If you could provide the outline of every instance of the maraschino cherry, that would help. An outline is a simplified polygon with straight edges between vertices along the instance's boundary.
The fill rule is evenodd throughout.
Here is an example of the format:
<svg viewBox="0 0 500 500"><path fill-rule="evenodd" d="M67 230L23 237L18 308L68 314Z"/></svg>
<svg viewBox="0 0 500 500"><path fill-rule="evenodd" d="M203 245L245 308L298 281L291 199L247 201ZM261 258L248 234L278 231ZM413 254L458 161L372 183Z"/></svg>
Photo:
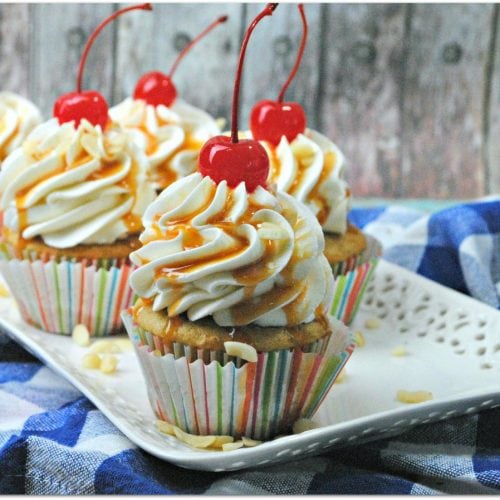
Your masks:
<svg viewBox="0 0 500 500"><path fill-rule="evenodd" d="M295 64L276 101L268 100L263 100L259 102L253 107L250 118L250 128L254 139L267 141L275 146L279 144L282 136L285 136L289 142L293 141L299 134L304 132L306 127L306 116L301 104L294 102L283 102L284 95L288 87L295 76L301 61L305 47L308 29L303 4L298 5L303 25L303 36Z"/></svg>
<svg viewBox="0 0 500 500"><path fill-rule="evenodd" d="M79 126L81 120L85 119L95 126L99 125L103 130L108 122L108 105L104 96L95 90L81 91L83 70L90 49L95 39L106 25L122 14L134 10L152 10L152 6L148 3L132 6L121 9L112 14L99 24L89 38L85 46L80 62L78 71L76 91L61 95L55 102L53 110L54 117L58 118L60 124L74 121L75 127Z"/></svg>
<svg viewBox="0 0 500 500"><path fill-rule="evenodd" d="M257 186L265 186L269 171L269 160L266 152L262 145L256 140L238 140L238 115L239 93L243 62L248 42L252 32L261 19L272 14L278 4L271 3L266 5L263 11L257 15L247 30L241 47L235 81L232 106L232 118L231 137L223 136L216 136L207 141L201 149L199 157L199 169L202 174L209 177L218 183L225 179L229 187L236 187L239 183L244 181L248 192L254 191Z"/></svg>
<svg viewBox="0 0 500 500"><path fill-rule="evenodd" d="M190 50L197 43L218 25L227 21L228 16L222 16L212 23L187 45L183 49L177 57L168 75L158 71L149 72L143 75L139 80L135 88L133 95L134 99L141 99L145 101L150 105L157 106L162 104L168 107L174 102L177 96L177 91L172 79L175 71L179 63Z"/></svg>

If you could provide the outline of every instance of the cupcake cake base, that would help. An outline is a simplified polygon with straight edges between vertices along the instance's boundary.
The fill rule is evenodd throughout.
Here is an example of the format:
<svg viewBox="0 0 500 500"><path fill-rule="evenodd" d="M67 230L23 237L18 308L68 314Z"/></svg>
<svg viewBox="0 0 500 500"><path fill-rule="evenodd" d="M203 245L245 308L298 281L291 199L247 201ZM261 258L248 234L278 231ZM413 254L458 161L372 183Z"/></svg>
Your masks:
<svg viewBox="0 0 500 500"><path fill-rule="evenodd" d="M331 388L338 374L351 354L354 346L347 328L336 320L329 321L326 329L318 325L309 327L317 333L323 328L323 335L301 344L306 339L295 336L293 332L286 331L273 349L263 351L258 339L273 336L268 330L279 330L274 328L246 327L255 333L251 341L257 349L257 362L249 362L237 357L230 356L223 350L201 345L197 346L177 341L174 331L186 330L187 319L176 318L167 335L157 335L135 322L132 309L122 314L123 321L137 353L147 386L149 400L157 417L177 426L188 433L202 435L228 435L263 440L290 432L294 422L301 418L310 418L316 411ZM217 326L209 321L198 326L207 331L212 328L213 334L205 337L218 338ZM229 340L237 341L237 331L232 335L225 329Z"/></svg>

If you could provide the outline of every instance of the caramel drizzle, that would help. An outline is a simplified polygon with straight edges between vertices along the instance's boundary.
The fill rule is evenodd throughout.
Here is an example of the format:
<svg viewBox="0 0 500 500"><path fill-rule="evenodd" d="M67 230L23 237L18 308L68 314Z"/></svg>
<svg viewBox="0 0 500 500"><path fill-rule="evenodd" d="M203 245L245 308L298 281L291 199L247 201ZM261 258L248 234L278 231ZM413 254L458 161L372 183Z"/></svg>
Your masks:
<svg viewBox="0 0 500 500"><path fill-rule="evenodd" d="M15 136L19 133L20 127L19 120L16 125L16 126L11 133L5 140L3 144L0 148L0 161L3 161L8 155L7 150L10 144L13 140Z"/></svg>

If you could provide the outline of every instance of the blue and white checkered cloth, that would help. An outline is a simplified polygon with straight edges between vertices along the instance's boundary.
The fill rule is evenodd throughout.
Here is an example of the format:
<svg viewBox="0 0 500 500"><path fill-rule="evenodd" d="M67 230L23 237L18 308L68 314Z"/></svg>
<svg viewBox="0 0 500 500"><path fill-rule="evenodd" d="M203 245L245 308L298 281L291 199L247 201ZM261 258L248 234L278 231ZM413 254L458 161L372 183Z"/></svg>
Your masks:
<svg viewBox="0 0 500 500"><path fill-rule="evenodd" d="M417 427L397 437L333 451L291 463L220 474L185 470L155 458L137 448L126 438L77 390L5 337L0 336L0 494L166 494L173 493L196 494L389 494L457 494L500 493L500 409ZM455 206L431 215L401 207L353 210L350 220L383 242L385 258L496 307L500 307L500 199Z"/></svg>

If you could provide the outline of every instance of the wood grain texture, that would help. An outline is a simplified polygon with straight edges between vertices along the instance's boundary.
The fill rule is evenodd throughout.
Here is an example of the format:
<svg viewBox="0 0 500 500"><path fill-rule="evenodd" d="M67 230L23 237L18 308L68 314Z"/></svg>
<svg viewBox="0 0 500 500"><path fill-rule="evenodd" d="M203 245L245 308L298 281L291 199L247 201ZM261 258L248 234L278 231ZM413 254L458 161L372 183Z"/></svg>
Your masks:
<svg viewBox="0 0 500 500"><path fill-rule="evenodd" d="M36 4L32 6L32 54L31 58L32 72L32 88L33 96L47 118L51 116L54 101L59 95L75 90L78 65L83 48L88 37L94 29L115 7L111 4ZM108 25L95 42L88 57L83 80L83 88L99 90L107 99L111 98L113 70L113 25ZM133 16L136 12L124 15Z"/></svg>
<svg viewBox="0 0 500 500"><path fill-rule="evenodd" d="M485 137L484 160L486 167L486 174L485 193L492 194L500 194L500 83L500 7L497 3L494 8L491 27L491 38L489 59L489 63L486 76L489 80L488 91L489 93L486 100L484 131Z"/></svg>
<svg viewBox="0 0 500 500"><path fill-rule="evenodd" d="M0 7L0 74L1 90L8 90L16 92L26 97L30 96L30 55L29 51L30 47L30 31L26 29L20 29L21 26L30 26L30 8L28 4L2 4Z"/></svg>
<svg viewBox="0 0 500 500"><path fill-rule="evenodd" d="M485 65L487 60L491 26L492 5L468 4L444 6L422 4L414 6L409 37L410 51L408 55L404 104L403 169L402 174L403 196L444 198L452 195L458 198L480 196L484 191L484 166L481 153L483 124L482 118L485 88Z"/></svg>
<svg viewBox="0 0 500 500"><path fill-rule="evenodd" d="M326 6L323 18L323 45L322 65L324 82L318 109L321 130L338 145L347 157L346 177L355 196L400 196L401 120L401 105L404 85L405 22L408 6L394 4L386 5L368 4L346 5L335 4Z"/></svg>
<svg viewBox="0 0 500 500"><path fill-rule="evenodd" d="M244 69L243 88L241 94L241 110L240 117L242 129L247 129L250 112L255 103L263 99L276 99L294 64L302 37L302 23L296 4L280 4L271 17L264 18L254 32L248 45ZM305 12L307 17L309 34L301 66L294 80L291 84L285 96L285 100L298 102L305 108L309 126L316 127L315 107L319 74L320 26L320 16L321 6L317 4L305 4ZM249 4L246 10L244 26L246 28L257 14L262 10L264 4Z"/></svg>
<svg viewBox="0 0 500 500"><path fill-rule="evenodd" d="M178 90L178 95L188 102L203 109L216 116L230 117L231 98L241 26L242 6L238 4L188 4L155 4L153 13L139 17L122 19L119 26L118 39L117 72L115 98L117 102L131 94L139 77L147 71L156 70L168 73L176 57L187 41L192 39L216 19L225 13L230 17L225 24L219 26L190 51L178 67L174 77L174 82Z"/></svg>

